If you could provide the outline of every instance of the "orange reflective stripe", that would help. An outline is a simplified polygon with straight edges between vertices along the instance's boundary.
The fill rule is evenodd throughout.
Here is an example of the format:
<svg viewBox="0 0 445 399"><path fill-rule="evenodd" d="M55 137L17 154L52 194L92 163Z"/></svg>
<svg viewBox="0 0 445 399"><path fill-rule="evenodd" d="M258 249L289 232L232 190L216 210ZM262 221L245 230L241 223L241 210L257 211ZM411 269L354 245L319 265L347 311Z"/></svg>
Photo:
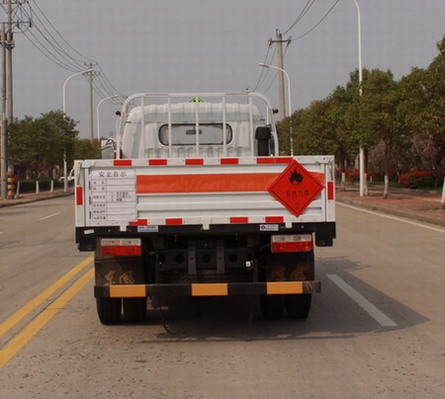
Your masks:
<svg viewBox="0 0 445 399"><path fill-rule="evenodd" d="M304 294L303 282L267 282L267 295L288 294Z"/></svg>
<svg viewBox="0 0 445 399"><path fill-rule="evenodd" d="M146 290L145 285L110 285L109 288L109 296L112 298L116 298L123 297L121 298L140 297L146 297Z"/></svg>
<svg viewBox="0 0 445 399"><path fill-rule="evenodd" d="M220 283L214 283L212 284L192 284L192 296L227 296L228 294L228 284L224 283L218 284Z"/></svg>
<svg viewBox="0 0 445 399"><path fill-rule="evenodd" d="M208 174L186 175L165 175L161 176L157 175L139 175L136 179L136 191L138 194L171 193L189 193L212 192L245 192L266 191L276 179L279 173L246 173L244 174Z"/></svg>

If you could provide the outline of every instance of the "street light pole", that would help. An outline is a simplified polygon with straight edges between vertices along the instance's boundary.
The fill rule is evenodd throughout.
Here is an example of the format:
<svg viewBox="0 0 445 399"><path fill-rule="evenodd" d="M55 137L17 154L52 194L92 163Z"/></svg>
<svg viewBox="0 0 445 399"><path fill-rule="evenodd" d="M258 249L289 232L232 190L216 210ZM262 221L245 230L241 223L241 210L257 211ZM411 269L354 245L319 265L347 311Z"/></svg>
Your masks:
<svg viewBox="0 0 445 399"><path fill-rule="evenodd" d="M273 69L277 70L283 73L286 77L287 82L288 100L288 111L289 121L290 143L290 153L292 157L293 155L293 136L292 115L291 93L291 89L290 78L287 72L282 68L275 66L262 63L259 64L260 68L261 67Z"/></svg>
<svg viewBox="0 0 445 399"><path fill-rule="evenodd" d="M92 71L92 68L89 68L89 69L70 75L65 81L63 85L63 90L62 94L63 98L63 107L62 109L64 118L66 115L66 85L70 79L76 76L83 74L88 73Z"/></svg>
<svg viewBox="0 0 445 399"><path fill-rule="evenodd" d="M354 0L355 5L357 10L358 37L358 56L359 88L359 92L360 98L363 94L362 83L363 78L362 55L362 49L361 26L361 14L359 5L357 0ZM364 149L362 144L360 141L359 154L359 172L360 194L361 197L365 196L365 174L364 172L365 168L364 153Z"/></svg>
<svg viewBox="0 0 445 399"><path fill-rule="evenodd" d="M66 79L63 85L62 96L62 107L63 117L65 120L66 114L66 86L69 80L74 77L92 71L92 68L91 68L84 71L78 72L71 75ZM68 186L67 168L66 153L66 148L64 151L63 158L64 180L64 192L67 192Z"/></svg>
<svg viewBox="0 0 445 399"><path fill-rule="evenodd" d="M97 128L97 134L98 142L100 139L100 120L99 113L100 105L104 102L115 98L119 96L117 94L115 95L104 98L98 102L96 109Z"/></svg>

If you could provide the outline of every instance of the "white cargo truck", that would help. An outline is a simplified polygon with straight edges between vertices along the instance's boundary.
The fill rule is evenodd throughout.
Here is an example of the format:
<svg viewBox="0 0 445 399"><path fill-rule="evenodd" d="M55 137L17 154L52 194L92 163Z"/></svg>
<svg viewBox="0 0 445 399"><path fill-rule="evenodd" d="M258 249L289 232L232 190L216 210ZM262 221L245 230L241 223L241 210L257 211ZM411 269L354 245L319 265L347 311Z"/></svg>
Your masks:
<svg viewBox="0 0 445 399"><path fill-rule="evenodd" d="M75 197L76 241L81 251L95 251L95 294L99 318L103 324L144 321L147 309L147 299L159 301L172 296L205 297L210 296L251 295L259 297L262 315L269 320L284 317L303 319L309 315L312 294L320 291L320 283L314 277L314 246L332 246L335 233L334 156L280 156L271 103L262 94L252 93L236 93L136 94L128 98L123 106L114 159L79 160L75 162Z"/></svg>

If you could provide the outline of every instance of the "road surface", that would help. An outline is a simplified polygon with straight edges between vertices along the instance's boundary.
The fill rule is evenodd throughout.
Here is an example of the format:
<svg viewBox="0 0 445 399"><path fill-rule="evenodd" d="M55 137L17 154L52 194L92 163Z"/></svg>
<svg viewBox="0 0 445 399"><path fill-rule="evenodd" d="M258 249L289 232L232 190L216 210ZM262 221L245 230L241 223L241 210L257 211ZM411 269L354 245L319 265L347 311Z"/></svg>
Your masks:
<svg viewBox="0 0 445 399"><path fill-rule="evenodd" d="M0 397L5 399L50 398L334 398L445 398L445 229L404 221L338 204L338 237L333 248L316 248L317 278L322 281L322 293L316 296L309 319L304 322L284 320L272 322L262 320L256 306L241 298L212 299L207 301L188 300L170 304L170 308L163 313L163 319L170 332L166 331L157 312L149 309L149 321L142 325L103 326L98 322L92 291L90 254L77 252L74 240L72 197L0 209L0 344Z"/></svg>

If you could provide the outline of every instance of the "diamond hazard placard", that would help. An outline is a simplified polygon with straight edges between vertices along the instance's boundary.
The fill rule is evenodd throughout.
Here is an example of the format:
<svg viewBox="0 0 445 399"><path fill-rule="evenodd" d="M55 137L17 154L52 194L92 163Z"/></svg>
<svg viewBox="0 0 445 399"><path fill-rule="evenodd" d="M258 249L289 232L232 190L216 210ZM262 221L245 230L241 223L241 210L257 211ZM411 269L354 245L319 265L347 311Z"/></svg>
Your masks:
<svg viewBox="0 0 445 399"><path fill-rule="evenodd" d="M294 215L298 217L319 194L324 189L324 185L322 184L315 178L300 164L294 159L278 177L269 188L268 191L271 195L281 203Z"/></svg>

